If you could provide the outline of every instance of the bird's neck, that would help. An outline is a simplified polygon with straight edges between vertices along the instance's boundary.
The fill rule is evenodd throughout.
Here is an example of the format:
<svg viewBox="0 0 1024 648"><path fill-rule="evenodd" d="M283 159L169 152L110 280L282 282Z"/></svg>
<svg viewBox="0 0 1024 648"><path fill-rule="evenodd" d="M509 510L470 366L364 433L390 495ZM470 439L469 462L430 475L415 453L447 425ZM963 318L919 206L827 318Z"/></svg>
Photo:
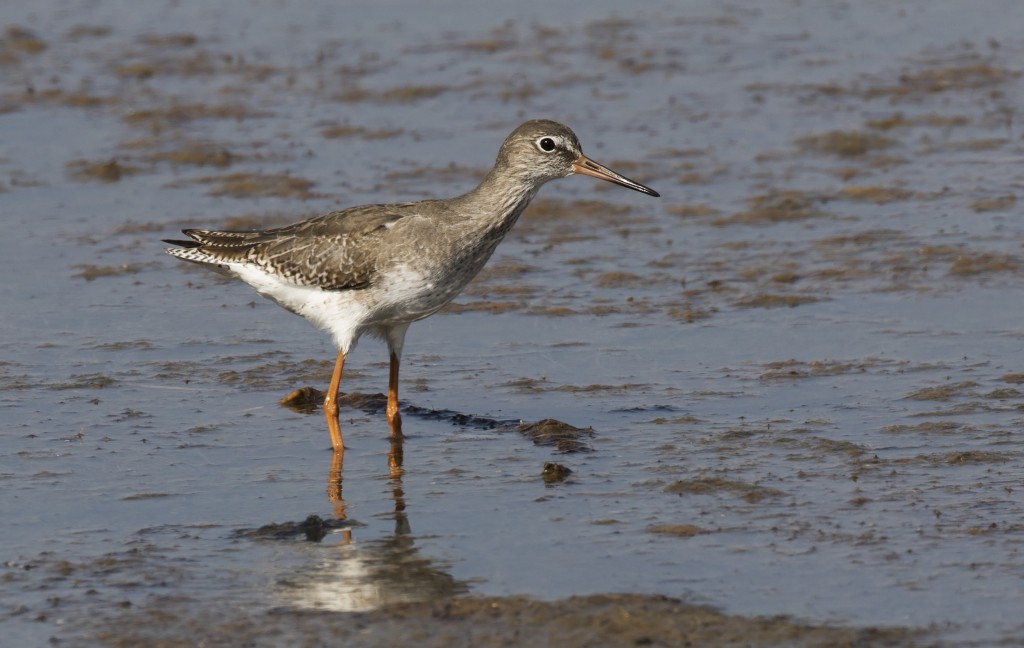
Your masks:
<svg viewBox="0 0 1024 648"><path fill-rule="evenodd" d="M482 227L490 230L497 229L507 231L515 222L536 194L541 184L520 175L511 174L507 170L497 167L490 171L477 187L458 199L462 204L459 212L464 218L475 221Z"/></svg>

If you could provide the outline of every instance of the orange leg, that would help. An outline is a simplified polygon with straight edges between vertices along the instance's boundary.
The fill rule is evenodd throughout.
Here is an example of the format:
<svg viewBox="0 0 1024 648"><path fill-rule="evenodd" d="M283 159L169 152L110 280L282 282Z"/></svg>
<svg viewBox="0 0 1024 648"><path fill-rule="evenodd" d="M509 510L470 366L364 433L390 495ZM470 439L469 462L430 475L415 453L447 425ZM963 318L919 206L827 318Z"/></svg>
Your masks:
<svg viewBox="0 0 1024 648"><path fill-rule="evenodd" d="M325 413L333 447L336 453L343 453L344 449L339 420L339 410L338 399L340 395L340 384L345 358L344 351L339 351L328 391L325 396L323 408Z"/></svg>
<svg viewBox="0 0 1024 648"><path fill-rule="evenodd" d="M392 438L401 438L402 434L401 423L401 417L399 411L398 397L399 377L399 359L393 352L390 356L390 365L388 395L388 399L386 411Z"/></svg>

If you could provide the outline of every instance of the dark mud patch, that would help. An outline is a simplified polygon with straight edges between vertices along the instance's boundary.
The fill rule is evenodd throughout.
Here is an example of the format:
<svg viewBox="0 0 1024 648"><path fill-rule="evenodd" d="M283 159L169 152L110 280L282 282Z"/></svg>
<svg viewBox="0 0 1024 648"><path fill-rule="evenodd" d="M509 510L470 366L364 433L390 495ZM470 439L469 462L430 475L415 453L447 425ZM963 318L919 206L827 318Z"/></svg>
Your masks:
<svg viewBox="0 0 1024 648"><path fill-rule="evenodd" d="M82 182L95 181L109 183L117 182L126 177L140 173L142 169L136 166L126 164L116 159L94 162L83 160L77 160L67 163L66 168L71 178Z"/></svg>
<svg viewBox="0 0 1024 648"><path fill-rule="evenodd" d="M267 112L254 110L240 104L229 104L213 105L201 103L176 104L166 107L136 110L126 113L123 117L123 121L129 125L148 129L154 133L158 133L169 127L182 125L192 121L210 119L228 119L238 121L268 116Z"/></svg>
<svg viewBox="0 0 1024 648"><path fill-rule="evenodd" d="M321 130L321 135L326 139L349 138L353 137L368 140L375 140L390 139L402 136L405 132L401 129L395 129L381 128L373 129L362 126L357 126L344 124L328 126Z"/></svg>
<svg viewBox="0 0 1024 648"><path fill-rule="evenodd" d="M217 373L216 378L221 384L242 386L255 389L273 388L285 382L289 382L322 379L328 382L333 361L308 359L300 361L283 359L276 361L266 362L241 370L224 370ZM223 358L222 363L236 359L234 358Z"/></svg>
<svg viewBox="0 0 1024 648"><path fill-rule="evenodd" d="M255 529L241 529L234 532L232 537L256 540L283 541L303 540L319 544L331 531L352 527L352 523L344 520L325 520L316 514L312 514L300 522L270 523Z"/></svg>
<svg viewBox="0 0 1024 648"><path fill-rule="evenodd" d="M892 364L875 358L868 358L863 360L855 361L827 360L802 361L793 359L789 360L770 362L763 365L765 370L758 378L762 380L770 380L803 379L819 377L843 375L853 373L865 373L871 368Z"/></svg>
<svg viewBox="0 0 1024 648"><path fill-rule="evenodd" d="M346 103L359 102L393 103L413 103L427 99L431 99L458 88L445 84L423 85L409 84L378 90L373 90L352 85L334 96L334 100Z"/></svg>
<svg viewBox="0 0 1024 648"><path fill-rule="evenodd" d="M84 279L87 281L92 281L99 278L114 277L137 274L144 269L151 266L148 264L136 264L124 264L113 266L99 266L91 264L81 264L74 266L79 270L72 276Z"/></svg>
<svg viewBox="0 0 1024 648"><path fill-rule="evenodd" d="M916 127L930 127L948 130L969 125L971 121L968 117L961 115L943 115L934 113L922 115L908 115L902 112L898 112L887 116L865 120L865 127L872 129L879 130L884 132L895 129L904 129Z"/></svg>
<svg viewBox="0 0 1024 648"><path fill-rule="evenodd" d="M941 52L937 50L928 53L914 68L878 75L864 75L846 83L835 82L816 84L750 83L747 90L758 92L777 91L783 94L796 94L808 97L823 97L867 100L886 99L892 104L925 102L931 100L939 106L942 100L936 101L932 97L946 93L968 92L987 89L995 93L998 87L1019 78L1021 72L999 65L993 57L968 49L961 50L951 47L949 51ZM932 124L925 118L907 120L914 125L922 125L944 127L942 121ZM898 121L891 129L904 124ZM891 116L881 122L886 125Z"/></svg>
<svg viewBox="0 0 1024 648"><path fill-rule="evenodd" d="M46 42L29 29L16 25L10 25L4 30L3 35L0 39L0 51L6 50L28 54L37 54L46 50L47 46Z"/></svg>
<svg viewBox="0 0 1024 648"><path fill-rule="evenodd" d="M390 186L395 183L414 181L440 185L446 185L461 182L478 182L487 173L488 169L467 166L451 163L443 166L421 166L411 169L389 172L384 177Z"/></svg>
<svg viewBox="0 0 1024 648"><path fill-rule="evenodd" d="M725 614L713 609L658 595L600 594L545 602L522 597L474 597L391 604L369 612L335 613L279 608L265 613L230 607L212 609L190 600L166 601L129 609L92 622L86 636L99 645L115 648L153 644L166 648L193 646L201 639L214 645L330 645L339 642L355 647L415 644L427 648L470 645L482 648L515 645L574 647L697 646L927 646L925 630L909 628L850 628L802 623L786 616L752 617Z"/></svg>
<svg viewBox="0 0 1024 648"><path fill-rule="evenodd" d="M508 300L515 300L511 303L520 303L526 304L528 299L532 298L541 288L524 284L489 284L481 283L469 286L461 294L462 296L482 298L484 303L510 303Z"/></svg>
<svg viewBox="0 0 1024 648"><path fill-rule="evenodd" d="M647 526L646 531L649 533L673 536L683 538L687 538L710 532L705 528L690 524L659 524Z"/></svg>
<svg viewBox="0 0 1024 648"><path fill-rule="evenodd" d="M897 144L894 140L874 133L859 131L833 131L823 134L798 138L796 142L800 148L817 153L833 155L846 158L860 157L872 151L888 148Z"/></svg>
<svg viewBox="0 0 1024 648"><path fill-rule="evenodd" d="M822 217L828 215L818 207L819 200L807 193L795 190L780 190L754 196L748 199L749 209L726 216L713 219L710 224L719 227L727 227L737 225L754 225L765 226L784 222L801 221Z"/></svg>
<svg viewBox="0 0 1024 648"><path fill-rule="evenodd" d="M518 425L518 431L539 446L552 446L562 453L586 452L592 450L583 439L594 437L593 428L579 428L555 419L544 419L533 423Z"/></svg>
<svg viewBox="0 0 1024 648"><path fill-rule="evenodd" d="M151 163L158 163L162 162L177 166L216 167L225 168L241 160L241 156L230 151L227 147L213 143L201 142L188 142L173 149L146 154L141 158Z"/></svg>
<svg viewBox="0 0 1024 648"><path fill-rule="evenodd" d="M0 113L38 106L58 106L72 108L93 109L122 104L122 98L115 95L97 95L86 92L72 91L65 91L59 88L50 88L39 90L30 87L27 91L17 94L0 95ZM0 67L3 63L3 55L0 53Z"/></svg>
<svg viewBox="0 0 1024 648"><path fill-rule="evenodd" d="M202 177L171 183L168 187L176 187L195 184L210 185L206 195L236 198L291 198L303 200L324 197L310 190L315 185L313 181L286 173L253 173L241 172L232 174Z"/></svg>
<svg viewBox="0 0 1024 648"><path fill-rule="evenodd" d="M734 302L735 306L741 308L794 308L803 305L821 301L825 298L816 297L812 295L790 294L763 293L749 296Z"/></svg>
<svg viewBox="0 0 1024 648"><path fill-rule="evenodd" d="M1007 211L1013 209L1016 205L1017 199L1014 194L1007 195L993 198L981 199L971 202L969 206L973 211L981 213Z"/></svg>
<svg viewBox="0 0 1024 648"><path fill-rule="evenodd" d="M518 235L549 234L548 244L564 243L573 240L587 240L584 238L572 239L573 234L581 238L580 231L591 231L625 225L637 225L651 222L651 217L638 208L630 205L613 204L605 201L586 199L569 201L545 198L540 198L532 202L521 218L513 233ZM594 238L591 234L587 238Z"/></svg>
<svg viewBox="0 0 1024 648"><path fill-rule="evenodd" d="M518 421L497 419L489 417L463 413L450 410L427 408L411 404L403 404L400 411L405 415L432 421L446 421L453 425L483 429L514 429L519 425ZM349 392L340 394L339 403L342 408L357 409L371 415L384 414L387 404L387 396L382 393ZM301 413L311 413L323 408L324 392L309 386L292 391L280 400L278 404Z"/></svg>
<svg viewBox="0 0 1024 648"><path fill-rule="evenodd" d="M913 71L901 74L897 85L871 88L867 93L867 97L888 96L894 99L907 98L953 91L969 91L996 87L1019 77L1021 72L1002 67L980 57L970 58L965 56L962 61L958 61L952 64L929 66Z"/></svg>
<svg viewBox="0 0 1024 648"><path fill-rule="evenodd" d="M694 416L688 415L672 418L659 417L650 421L652 424L659 425L671 424L676 425L692 425L702 423L705 421L704 420Z"/></svg>
<svg viewBox="0 0 1024 648"><path fill-rule="evenodd" d="M332 361L310 359L300 360L269 360L276 357L287 357L287 353L277 350L269 350L264 352L246 355L212 357L202 361L156 361L144 363L153 378L161 381L188 384L195 382L207 382L259 390L287 387L299 381L329 381Z"/></svg>
<svg viewBox="0 0 1024 648"><path fill-rule="evenodd" d="M907 394L906 398L913 400L936 401L948 401L958 397L970 396L975 393L974 388L978 387L978 383L971 381L963 381L944 385L919 389Z"/></svg>
<svg viewBox="0 0 1024 648"><path fill-rule="evenodd" d="M868 202L879 205L921 197L908 190L897 187L874 185L853 185L841 188L837 194L838 198L861 202Z"/></svg>
<svg viewBox="0 0 1024 648"><path fill-rule="evenodd" d="M48 388L56 390L87 389L101 389L113 386L118 383L117 379L105 374L97 373L91 373L89 374L80 374L72 375L67 381L57 382L47 385Z"/></svg>
<svg viewBox="0 0 1024 648"><path fill-rule="evenodd" d="M310 386L306 386L295 390L280 399L279 404L294 411L302 413L310 413L322 408L325 398L325 392ZM370 414L377 414L385 411L387 403L387 395L380 393L349 392L340 394L339 401L340 405L344 407L361 410ZM402 410L408 412L408 406Z"/></svg>
<svg viewBox="0 0 1024 648"><path fill-rule="evenodd" d="M970 253L965 251L965 253L957 256L953 261L949 269L950 275L964 277L1006 272L1011 273L1020 273L1024 265L1020 257L1016 255L987 252Z"/></svg>
<svg viewBox="0 0 1024 648"><path fill-rule="evenodd" d="M859 460L868 450L865 446L851 442L816 436L802 438L783 437L774 441L774 445L781 446L786 446L806 451L805 453L787 455L787 460L819 460L827 456L843 456L847 459L853 461Z"/></svg>
<svg viewBox="0 0 1024 648"><path fill-rule="evenodd" d="M545 391L550 388L546 386L549 382L544 378L525 377L506 382L503 386L511 389L516 393L521 393L525 394L534 393L540 393Z"/></svg>
<svg viewBox="0 0 1024 648"><path fill-rule="evenodd" d="M134 340L127 340L123 341L97 344L90 347L98 350L116 352L134 350L149 350L155 348L152 342L145 339L138 339Z"/></svg>
<svg viewBox="0 0 1024 648"><path fill-rule="evenodd" d="M485 312L495 314L525 310L528 306L528 303L524 301L497 301L485 299L467 302L453 301L446 306L439 312L457 314L473 312Z"/></svg>
<svg viewBox="0 0 1024 648"><path fill-rule="evenodd" d="M721 493L737 495L749 503L756 503L768 498L780 497L786 494L782 490L727 479L712 477L703 477L686 480L679 480L665 487L664 492L673 494L712 495Z"/></svg>
<svg viewBox="0 0 1024 648"><path fill-rule="evenodd" d="M596 286L603 288L621 288L633 286L640 286L650 282L650 277L643 277L634 273L619 271L600 273L593 279Z"/></svg>
<svg viewBox="0 0 1024 648"><path fill-rule="evenodd" d="M644 383L625 383L616 385L610 384L599 384L595 383L586 385L562 385L552 388L556 391L560 391L572 393L624 393L641 390L651 387L651 385Z"/></svg>
<svg viewBox="0 0 1024 648"><path fill-rule="evenodd" d="M953 465L978 464L1001 463L1010 461L1014 455L1006 453L1001 453L985 451L964 451L960 452L945 453L942 457L946 464Z"/></svg>
<svg viewBox="0 0 1024 648"><path fill-rule="evenodd" d="M953 421L929 421L916 424L896 424L883 427L882 431L886 433L897 434L905 433L924 434L928 435L933 434L958 434L964 431L965 424Z"/></svg>
<svg viewBox="0 0 1024 648"><path fill-rule="evenodd" d="M688 302L680 306L669 306L666 310L666 315L677 321L689 324L708 319L712 317L720 311L717 307L711 307L703 308Z"/></svg>
<svg viewBox="0 0 1024 648"><path fill-rule="evenodd" d="M124 501L142 500L153 499L157 499L169 497L173 497L175 493L155 492L146 492L142 493L139 493L127 495L121 498Z"/></svg>
<svg viewBox="0 0 1024 648"><path fill-rule="evenodd" d="M401 406L402 414L432 421L446 421L454 425L488 430L517 431L539 446L551 446L561 453L587 452L591 450L585 439L594 437L593 428L581 428L553 419L544 419L530 424L509 420L504 420L447 410L426 408L410 404ZM290 393L279 401L281 405L302 413L310 413L323 407L324 393L314 388L306 386ZM386 410L387 396L382 393L364 393L353 392L342 394L338 401L342 407L358 409L372 415L381 414Z"/></svg>
<svg viewBox="0 0 1024 648"><path fill-rule="evenodd" d="M547 484L554 484L566 481L574 472L569 468L561 464L554 462L545 462L542 468L541 476L543 481Z"/></svg>
<svg viewBox="0 0 1024 648"><path fill-rule="evenodd" d="M111 233L114 235L123 235L146 234L166 231L168 225L163 222L148 222L144 223L133 221L129 221L114 228Z"/></svg>
<svg viewBox="0 0 1024 648"><path fill-rule="evenodd" d="M265 213L245 213L228 217L221 222L220 229L235 231L247 231L262 230L287 225L317 215L316 213L299 214L273 211Z"/></svg>
<svg viewBox="0 0 1024 648"><path fill-rule="evenodd" d="M699 203L693 204L676 205L667 207L668 213L673 214L684 219L702 219L716 216L721 213L719 209L707 204Z"/></svg>

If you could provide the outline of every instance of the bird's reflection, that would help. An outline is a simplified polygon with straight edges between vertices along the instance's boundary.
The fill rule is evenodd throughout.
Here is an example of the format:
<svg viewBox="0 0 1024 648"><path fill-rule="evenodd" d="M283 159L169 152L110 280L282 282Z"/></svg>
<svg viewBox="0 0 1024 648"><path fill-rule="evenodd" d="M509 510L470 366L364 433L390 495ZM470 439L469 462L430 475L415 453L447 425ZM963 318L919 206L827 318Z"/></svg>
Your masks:
<svg viewBox="0 0 1024 648"><path fill-rule="evenodd" d="M411 531L403 484L403 436L392 434L388 462L388 477L387 486L392 503L393 531L382 538L361 542L354 538L351 526L342 529L340 543L315 546L317 563L308 569L300 569L281 582L280 595L289 604L297 607L346 611L368 610L388 603L424 600L447 597L466 592L469 586L456 580L437 562L420 554ZM334 453L328 473L327 494L338 520L347 520L348 504L342 495L344 452Z"/></svg>
<svg viewBox="0 0 1024 648"><path fill-rule="evenodd" d="M346 519L346 503L343 497L343 477L344 449L333 452L331 464L328 474L328 479L326 491L329 501L333 503L335 516L341 520ZM400 485L403 473L404 451L404 435L392 427L388 457L388 465L390 477Z"/></svg>

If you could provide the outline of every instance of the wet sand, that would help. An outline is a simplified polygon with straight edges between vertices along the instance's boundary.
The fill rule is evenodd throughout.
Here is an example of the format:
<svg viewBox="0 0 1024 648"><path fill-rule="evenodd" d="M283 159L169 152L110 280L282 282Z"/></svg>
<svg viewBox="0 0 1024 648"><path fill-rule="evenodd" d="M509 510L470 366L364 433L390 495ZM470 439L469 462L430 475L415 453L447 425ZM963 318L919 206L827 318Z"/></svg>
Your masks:
<svg viewBox="0 0 1024 648"><path fill-rule="evenodd" d="M624 14L613 4L484 6L453 2L429 12L414 4L380 3L354 17L331 2L149 3L98 0L85 6L40 1L5 8L0 41L0 255L10 272L0 287L0 489L0 626L19 645L319 644L392 645L412 638L424 645L992 645L1021 637L1024 452L1019 436L1024 400L1021 182L1022 8L994 1L982 12L960 2L858 3L714 2L647 4ZM659 202L576 177L546 186L476 281L450 307L410 329L403 366L405 447L391 446L382 412L388 365L382 346L365 340L345 368L345 465L333 463L316 391L325 389L335 354L326 336L240 285L165 257L160 241L184 227L265 228L355 204L455 195L478 182L510 128L536 116L557 119L576 129L587 155L663 193Z"/></svg>

